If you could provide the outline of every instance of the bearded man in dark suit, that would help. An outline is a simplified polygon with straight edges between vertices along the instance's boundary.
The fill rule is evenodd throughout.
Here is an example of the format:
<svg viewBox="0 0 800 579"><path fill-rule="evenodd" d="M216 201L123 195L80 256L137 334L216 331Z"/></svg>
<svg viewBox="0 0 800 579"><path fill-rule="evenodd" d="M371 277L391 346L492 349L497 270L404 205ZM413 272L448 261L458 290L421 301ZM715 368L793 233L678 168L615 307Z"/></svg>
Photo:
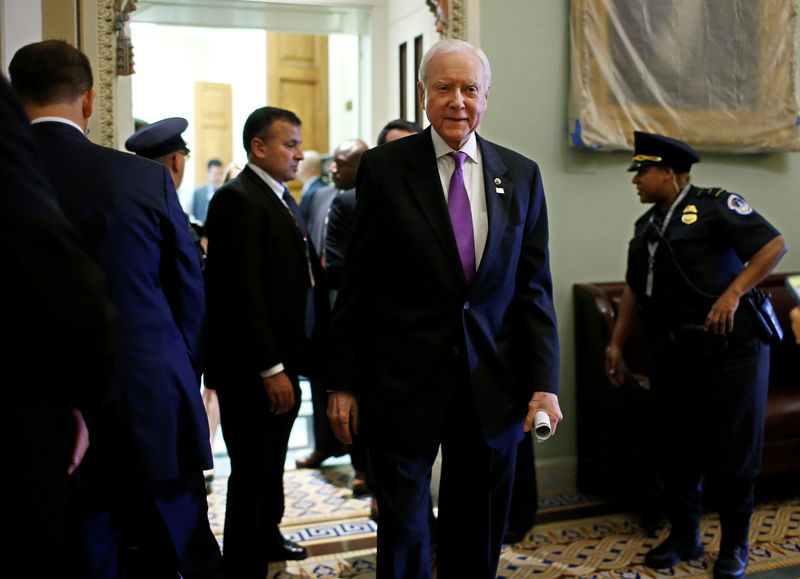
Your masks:
<svg viewBox="0 0 800 579"><path fill-rule="evenodd" d="M231 462L224 533L225 559L233 577L264 579L270 561L306 558L306 549L283 537L278 527L284 511L283 472L289 435L300 404L299 374L314 379L314 330L324 328L329 307L324 273L297 206L284 183L295 178L298 162L303 158L301 122L293 112L273 107L264 107L252 112L244 124L243 139L248 158L247 167L234 179L221 187L211 201L207 220L208 250L206 270L209 327L207 379L216 385L220 405L222 429Z"/></svg>
<svg viewBox="0 0 800 579"><path fill-rule="evenodd" d="M547 221L541 175L535 162L474 134L487 105L491 71L483 51L463 41L447 40L436 43L425 55L420 66L418 93L432 126L422 134L409 136L368 151L362 156L356 186L358 207L332 324L332 376L329 415L338 438L348 443L362 430L367 438L380 516L378 535L378 577L432 577L428 516L431 468L441 442L442 462L436 559L439 577L495 577L512 486L517 443L531 427L536 410L547 412L553 429L562 417L557 398L558 344L549 267Z"/></svg>
<svg viewBox="0 0 800 579"><path fill-rule="evenodd" d="M119 344L111 409L86 416L92 445L77 473L75 500L79 501L75 520L72 577L117 577L120 568L130 576L220 577L222 564L219 548L208 524L203 470L212 466L207 422L199 388L199 369L195 364L204 312L204 291L199 261L169 172L163 165L91 143L85 134L93 106L92 73L87 56L64 41L51 40L26 45L15 54L9 66L12 82L32 123L37 146L62 210L81 233L85 246L106 275L110 298L119 316Z"/></svg>

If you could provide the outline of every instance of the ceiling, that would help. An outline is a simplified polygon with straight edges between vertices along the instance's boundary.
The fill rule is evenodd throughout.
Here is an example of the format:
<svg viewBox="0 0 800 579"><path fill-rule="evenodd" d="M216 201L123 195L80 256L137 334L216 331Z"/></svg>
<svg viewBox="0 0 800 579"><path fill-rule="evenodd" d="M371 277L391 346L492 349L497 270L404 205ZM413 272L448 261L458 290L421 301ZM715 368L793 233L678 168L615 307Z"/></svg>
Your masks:
<svg viewBox="0 0 800 579"><path fill-rule="evenodd" d="M372 7L385 5L385 0L305 0L301 2L288 0L138 0L136 10L131 15L132 21L137 22L204 27L251 28L311 34L364 34L368 31L370 14Z"/></svg>

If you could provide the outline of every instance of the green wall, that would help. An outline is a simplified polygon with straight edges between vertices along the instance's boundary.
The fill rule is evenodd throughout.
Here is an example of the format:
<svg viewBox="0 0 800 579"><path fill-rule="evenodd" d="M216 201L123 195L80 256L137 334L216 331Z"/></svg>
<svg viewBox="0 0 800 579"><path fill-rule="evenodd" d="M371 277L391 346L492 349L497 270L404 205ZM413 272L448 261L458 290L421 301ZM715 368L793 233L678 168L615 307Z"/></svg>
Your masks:
<svg viewBox="0 0 800 579"><path fill-rule="evenodd" d="M565 0L482 0L480 14L480 42L492 65L493 78L488 110L478 131L485 137L516 150L536 160L541 166L549 209L551 262L561 341L561 403L565 418L555 438L536 447L537 459L574 457L577 453L577 424L575 410L574 329L572 287L576 282L620 280L624 276L626 247L636 218L647 208L640 204L630 181L632 174L625 171L632 153L599 153L573 149L568 142L569 56L569 3ZM790 249L775 271L800 271L800 194L800 153L775 153L758 155L703 155L703 161L692 170L693 182L701 186L719 186L740 193L784 234Z"/></svg>

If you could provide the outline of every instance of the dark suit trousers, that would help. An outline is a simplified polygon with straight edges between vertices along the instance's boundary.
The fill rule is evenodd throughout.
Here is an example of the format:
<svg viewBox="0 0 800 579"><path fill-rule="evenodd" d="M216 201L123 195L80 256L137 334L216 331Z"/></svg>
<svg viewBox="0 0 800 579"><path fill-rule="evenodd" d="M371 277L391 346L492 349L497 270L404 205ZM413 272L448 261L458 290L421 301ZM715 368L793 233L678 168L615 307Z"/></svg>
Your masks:
<svg viewBox="0 0 800 579"><path fill-rule="evenodd" d="M209 525L204 480L201 472L188 474L178 479L160 482L131 481L130 475L107 480L102 489L89 481L80 481L80 469L73 483L71 529L71 578L115 579L121 575L129 579L149 579L174 578L179 571L185 579L221 579L224 575L219 547Z"/></svg>
<svg viewBox="0 0 800 579"><path fill-rule="evenodd" d="M282 540L278 527L284 512L283 474L290 431L299 409L300 393L297 376L290 376L295 392L295 405L289 412L279 415L270 412L268 400L261 377L257 375L249 377L229 377L225 379L225 388L218 391L223 435L231 462L231 473L228 481L227 502L224 530L224 558L230 576L245 579L252 577L264 579L268 566L268 549Z"/></svg>
<svg viewBox="0 0 800 579"><path fill-rule="evenodd" d="M753 508L754 485L760 464L769 370L769 347L754 337L744 341L729 339L730 344L720 351L703 353L695 342L663 342L653 348L650 377L655 413L661 471L670 505L670 519L674 530L692 534L698 527L703 499L720 515L723 545L743 545L747 539L749 521ZM712 339L701 335L697 340Z"/></svg>
<svg viewBox="0 0 800 579"><path fill-rule="evenodd" d="M508 528L516 531L523 530L530 530L533 526L538 507L538 492L534 460L533 437L531 432L525 434L522 441L518 444L516 452L516 466L511 499L511 505L508 518Z"/></svg>
<svg viewBox="0 0 800 579"><path fill-rule="evenodd" d="M484 441L470 395L462 395L452 405L442 437L442 463L436 543L438 578L445 579L466 577L477 578L495 578L509 505L514 472L517 443L501 449L490 448ZM438 450L438 443L419 449L386 449L371 441L369 452L380 516L378 531L377 578L425 579L432 577L430 528L429 523L431 469Z"/></svg>

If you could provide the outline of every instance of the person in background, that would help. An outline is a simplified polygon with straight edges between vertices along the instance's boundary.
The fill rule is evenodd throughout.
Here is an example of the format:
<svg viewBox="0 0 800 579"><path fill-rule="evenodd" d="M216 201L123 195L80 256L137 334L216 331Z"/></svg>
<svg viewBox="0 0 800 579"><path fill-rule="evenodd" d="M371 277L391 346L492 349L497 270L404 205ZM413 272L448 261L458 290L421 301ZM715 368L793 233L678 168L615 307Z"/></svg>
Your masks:
<svg viewBox="0 0 800 579"><path fill-rule="evenodd" d="M319 153L312 150L304 151L304 159L299 163L297 178L303 182L299 206L301 214L307 222L310 217L310 206L315 194L320 188L328 186L322 174L321 165L322 160Z"/></svg>
<svg viewBox="0 0 800 579"><path fill-rule="evenodd" d="M420 125L414 122L403 119L396 119L387 123L378 134L377 141L377 146L396 140L400 138L414 134L420 133L424 130Z"/></svg>
<svg viewBox="0 0 800 579"><path fill-rule="evenodd" d="M180 187L184 174L186 161L191 151L181 136L188 126L188 121L181 117L170 117L144 126L128 138L125 143L126 149L142 157L153 160L166 166L169 170L176 190Z"/></svg>
<svg viewBox="0 0 800 579"><path fill-rule="evenodd" d="M338 291L346 253L352 232L352 227L356 209L356 199L355 180L357 164L350 173L347 166L343 167L345 176L352 184L340 192L332 201L326 218L327 222L323 253L329 281L334 294ZM421 133L423 129L418 124L401 119L395 119L383 127L378 136L377 146L414 134Z"/></svg>
<svg viewBox="0 0 800 579"><path fill-rule="evenodd" d="M140 156L151 159L164 165L169 169L176 190L180 187L184 174L186 160L191 152L181 136L188 126L188 121L180 117L172 117L146 125L126 140L125 147ZM216 432L219 426L219 408L215 390L202 381L202 397L208 420L210 439L210 446L213 454ZM195 227L190 226L190 232L195 243L202 265L204 265L207 247L207 238L201 236ZM214 475L214 467L204 470L206 494L211 494Z"/></svg>
<svg viewBox="0 0 800 579"><path fill-rule="evenodd" d="M0 423L5 459L15 471L4 480L3 488L8 498L0 540L0 551L5 576L19 578L64 577L68 570L68 536L69 476L80 464L90 441L83 417L106 407L111 397L116 338L115 312L107 298L105 278L93 259L83 250L78 233L58 208L55 193L46 178L34 143L30 124L5 78L0 76L0 177L4 185L0 194L0 234L5 251L4 283L0 285L0 299L5 306L0 352L3 381L4 418Z"/></svg>
<svg viewBox="0 0 800 579"><path fill-rule="evenodd" d="M242 169L238 164L234 163L230 163L227 167L224 174L223 180L223 184L227 183L236 177L241 173Z"/></svg>
<svg viewBox="0 0 800 579"><path fill-rule="evenodd" d="M87 56L64 41L50 40L27 45L17 51L9 66L12 83L33 126L36 146L62 209L81 234L84 245L103 270L119 322L119 342L111 407L86 416L92 446L74 476L71 577L115 577L120 569L130 577L176 576L179 572L185 578L223 577L222 562L218 544L210 529L202 471L211 466L206 416L200 395L197 357L204 316L204 293L199 261L169 171L161 164L91 143L85 134L93 107L92 71Z"/></svg>
<svg viewBox="0 0 800 579"><path fill-rule="evenodd" d="M193 195L192 211L191 215L194 221L201 223L205 222L207 215L209 203L216 191L223 184L223 171L222 162L218 159L210 159L207 163L207 183L196 188Z"/></svg>
<svg viewBox="0 0 800 579"><path fill-rule="evenodd" d="M309 234L316 247L324 248L331 202L338 196L354 190L357 169L361 155L369 148L361 139L348 139L339 144L335 150L331 171L335 186L319 188L311 200L308 224ZM332 456L340 456L348 450L334 435L326 414L328 397L326 383L314 379L311 384L314 419L314 431L315 449L308 457L296 461L297 468L317 468L326 460ZM350 449L351 459L355 472L352 488L355 495L359 496L368 493L366 478L366 449L358 439ZM321 260L325 266L324 252Z"/></svg>
<svg viewBox="0 0 800 579"><path fill-rule="evenodd" d="M755 312L748 303L748 293L769 274L787 249L783 237L740 196L720 188L701 188L691 185L690 167L701 159L688 144L666 136L636 131L634 135L633 179L640 201L653 206L637 220L629 246L626 282L606 357L606 370L611 383L620 387L627 372L621 351L638 310L648 339L650 379L658 457L669 509L670 533L664 541L644 555L646 565L657 570L672 567L682 560L697 559L705 551L698 535L703 497L719 513L722 532L719 553L713 571L715 579L743 578L749 557L748 536L755 480L759 469L769 371L769 345L760 334Z"/></svg>
<svg viewBox="0 0 800 579"><path fill-rule="evenodd" d="M417 92L431 125L427 130L369 150L362 155L356 186L358 205L331 327L329 417L337 437L350 445L354 434L366 436L379 510L377 563L379 577L432 577L430 528L429 524L431 468L441 443L443 457L436 539L436 563L439 577L495 577L508 510L518 442L531 427L536 410L547 411L554 429L562 418L558 402L558 344L547 243L547 218L541 176L536 162L478 137L475 132L486 109L491 77L489 61L481 50L462 40L443 40L433 45L422 58Z"/></svg>
<svg viewBox="0 0 800 579"><path fill-rule="evenodd" d="M210 204L207 225L209 245L206 273L208 296L208 379L218 392L223 432L231 462L224 530L225 560L233 577L264 579L270 561L297 560L307 557L307 549L283 537L278 527L284 511L283 472L290 432L300 404L299 374L315 379L316 339L325 328L329 309L325 276L296 204L285 183L295 178L299 161L303 158L301 120L289 110L264 106L252 112L245 123L242 138L249 161L240 175L219 189Z"/></svg>

